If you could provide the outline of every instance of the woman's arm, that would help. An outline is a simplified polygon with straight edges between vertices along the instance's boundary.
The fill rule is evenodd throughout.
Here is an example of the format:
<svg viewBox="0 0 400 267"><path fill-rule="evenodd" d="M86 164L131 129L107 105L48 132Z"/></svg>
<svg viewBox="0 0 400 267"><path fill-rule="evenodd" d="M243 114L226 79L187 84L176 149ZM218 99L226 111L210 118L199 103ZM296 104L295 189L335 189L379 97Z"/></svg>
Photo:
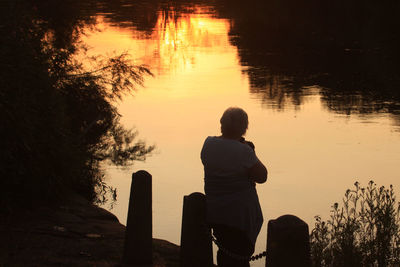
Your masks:
<svg viewBox="0 0 400 267"><path fill-rule="evenodd" d="M264 165L259 159L257 162L257 163L252 166L249 170L249 178L255 182L258 183L265 183L267 179L268 175L268 173L267 169Z"/></svg>
<svg viewBox="0 0 400 267"><path fill-rule="evenodd" d="M257 183L265 183L267 179L268 175L268 173L267 169L262 162L258 159L256 163L250 168L248 172L249 174L249 178L252 180ZM239 141L247 145L252 148L253 151L255 151L255 145L251 142L244 139L244 137L241 137Z"/></svg>

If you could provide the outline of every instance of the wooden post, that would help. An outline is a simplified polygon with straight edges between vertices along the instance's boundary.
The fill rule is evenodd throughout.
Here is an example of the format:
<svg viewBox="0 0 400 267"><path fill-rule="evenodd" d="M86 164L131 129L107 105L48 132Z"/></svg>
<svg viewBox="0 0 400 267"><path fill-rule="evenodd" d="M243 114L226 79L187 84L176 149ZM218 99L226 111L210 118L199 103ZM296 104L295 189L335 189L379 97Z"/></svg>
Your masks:
<svg viewBox="0 0 400 267"><path fill-rule="evenodd" d="M181 234L180 267L206 267L213 266L212 244L210 228L206 224L206 202L205 195L201 193L196 192L184 197Z"/></svg>
<svg viewBox="0 0 400 267"><path fill-rule="evenodd" d="M152 264L152 176L146 171L141 170L132 174L132 179L129 204L127 223L123 257L123 264L130 265L141 265Z"/></svg>
<svg viewBox="0 0 400 267"><path fill-rule="evenodd" d="M293 215L283 215L275 220L271 220L268 222L267 245L267 252L266 267L284 267L288 266L307 267L311 266L310 254L309 231L307 223L306 223L299 218Z"/></svg>

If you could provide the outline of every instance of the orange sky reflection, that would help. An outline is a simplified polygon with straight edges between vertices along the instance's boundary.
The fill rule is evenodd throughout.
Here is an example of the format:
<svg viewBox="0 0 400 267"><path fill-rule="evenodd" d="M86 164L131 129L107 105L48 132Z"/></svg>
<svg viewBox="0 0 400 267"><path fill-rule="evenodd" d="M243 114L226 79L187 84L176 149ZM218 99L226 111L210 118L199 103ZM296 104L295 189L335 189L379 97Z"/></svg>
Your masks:
<svg viewBox="0 0 400 267"><path fill-rule="evenodd" d="M234 49L230 44L228 38L228 33L230 25L228 20L214 18L209 15L200 13L182 14L170 10L160 12L153 32L150 36L133 33L131 28L120 28L111 26L101 18L99 18L97 27L100 31L86 38L85 42L91 47L91 54L107 54L110 50L119 53L128 51L137 64L144 64L150 67L151 71L157 75L163 75L192 68L193 65L205 63L200 58L208 52L222 54L231 53ZM225 60L222 56L218 61ZM135 34L135 38L131 37Z"/></svg>

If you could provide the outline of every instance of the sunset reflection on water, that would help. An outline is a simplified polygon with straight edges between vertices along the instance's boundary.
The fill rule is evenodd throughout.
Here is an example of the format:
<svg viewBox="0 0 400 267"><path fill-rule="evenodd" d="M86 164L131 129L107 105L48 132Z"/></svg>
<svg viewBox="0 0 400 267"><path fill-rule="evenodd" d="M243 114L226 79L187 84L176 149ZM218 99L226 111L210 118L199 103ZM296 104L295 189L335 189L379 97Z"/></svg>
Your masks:
<svg viewBox="0 0 400 267"><path fill-rule="evenodd" d="M194 66L204 63L201 58L203 54L209 52L228 53L232 53L233 49L228 40L229 22L224 19L217 19L208 14L204 14L203 8L198 8L195 13L187 14L183 14L172 10L166 11L160 11L156 24L151 34L142 34L135 32L134 27L120 28L107 24L103 17L99 17L97 27L100 31L86 40L92 48L91 53L96 54L104 54L110 51L125 51L129 52L138 64L143 64L149 67L154 74L160 75L164 75L171 72L186 71Z"/></svg>
<svg viewBox="0 0 400 267"><path fill-rule="evenodd" d="M225 20L213 18L199 13L178 15L175 11L161 12L157 21L154 33L147 44L154 49L152 53L155 57L145 57L150 61L145 61L147 65L156 67L160 74L166 69L175 71L179 69L182 70L186 67L197 63L199 55L198 49L206 50L212 48L214 49L219 48L221 53L225 52L230 45L226 34L229 29L229 23ZM155 40L156 44L150 43Z"/></svg>
<svg viewBox="0 0 400 267"><path fill-rule="evenodd" d="M197 16L185 15L177 18L172 14L164 14L158 19L156 27L157 29L154 33L154 40L158 41L154 45L153 53L154 57L147 57L145 63L156 68L159 74L163 74L166 72L172 72L181 71L187 68L191 68L193 65L201 63L198 49L206 50L215 47L227 48L228 44L227 36L220 35L221 29L225 29L228 24L224 21L214 21L210 18L205 17L198 15Z"/></svg>
<svg viewBox="0 0 400 267"><path fill-rule="evenodd" d="M153 208L154 236L180 244L181 209L183 196L196 191L203 191L203 171L199 156L200 150L206 135L219 135L219 117L228 106L240 106L248 112L250 123L247 138L255 142L257 154L268 167L270 176L266 184L257 187L265 220L256 250L265 249L266 222L285 213L298 215L312 226L314 214L327 218L332 203L340 200L345 190L357 180L365 186L371 178L380 185L394 184L396 192L400 192L398 177L400 142L399 133L393 130L393 122L388 115L371 113L356 116L332 112L321 95L323 88L317 85L303 86L299 92L288 91L287 76L271 74L267 86L259 88L252 86L248 74L249 66L241 66L237 47L231 44L229 37L231 21L216 17L208 8L198 7L187 13L174 10L160 10L152 32L141 33L135 26L119 27L109 23L104 17L98 17L98 27L101 31L88 35L84 41L93 48L90 54L106 54L110 51L129 52L135 64L147 64L155 77L146 77L145 88L140 88L131 96L126 96L118 107L124 124L128 127L135 126L141 136L148 144L157 144L157 151L143 163L136 163L129 171L107 167L109 183L118 188L118 202L113 211L125 224L131 173L143 168L153 174Z"/></svg>

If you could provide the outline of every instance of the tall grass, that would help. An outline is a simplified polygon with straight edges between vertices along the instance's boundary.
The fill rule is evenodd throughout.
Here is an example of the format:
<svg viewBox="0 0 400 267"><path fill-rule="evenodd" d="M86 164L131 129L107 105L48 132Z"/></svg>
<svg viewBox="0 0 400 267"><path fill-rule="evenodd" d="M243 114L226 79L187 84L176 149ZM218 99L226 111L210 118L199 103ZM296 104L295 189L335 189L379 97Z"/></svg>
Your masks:
<svg viewBox="0 0 400 267"><path fill-rule="evenodd" d="M388 189L383 186L379 187L371 180L366 187L361 187L357 181L354 185L354 189L348 189L345 194L342 201L342 206L335 202L332 208L330 217L327 221L323 221L320 216L316 216L315 228L312 230L310 238L311 244L311 254L314 267L315 266L400 266L400 203L396 201L394 190L392 184Z"/></svg>

